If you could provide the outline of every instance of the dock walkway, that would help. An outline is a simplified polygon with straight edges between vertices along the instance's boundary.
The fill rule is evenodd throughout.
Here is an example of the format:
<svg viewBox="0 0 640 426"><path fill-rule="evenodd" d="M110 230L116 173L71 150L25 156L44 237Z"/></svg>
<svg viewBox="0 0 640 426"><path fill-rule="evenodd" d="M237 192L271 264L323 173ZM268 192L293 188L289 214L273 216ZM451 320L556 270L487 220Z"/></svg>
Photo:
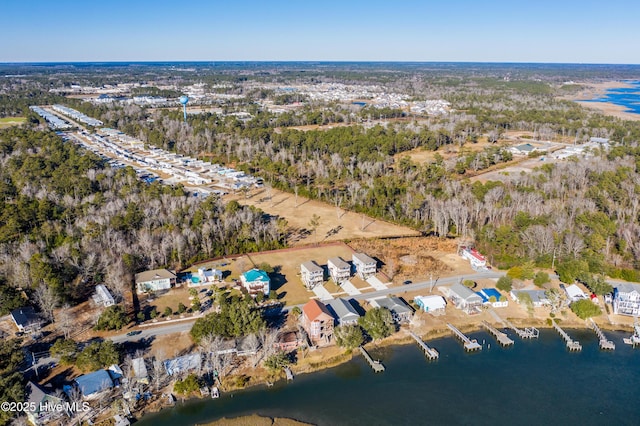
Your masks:
<svg viewBox="0 0 640 426"><path fill-rule="evenodd" d="M422 349L426 356L431 360L435 360L439 358L439 354L437 350L433 348L430 348L421 338L411 331L409 331L409 333L414 339Z"/></svg>
<svg viewBox="0 0 640 426"><path fill-rule="evenodd" d="M520 338L524 339L539 338L539 330L534 327L528 327L523 330L515 326L509 321L504 321L507 327L513 330Z"/></svg>
<svg viewBox="0 0 640 426"><path fill-rule="evenodd" d="M583 348L582 347L578 341L574 341L552 318L552 324L554 328L555 328L565 341L566 343L567 348L571 351L579 351Z"/></svg>
<svg viewBox="0 0 640 426"><path fill-rule="evenodd" d="M464 334L451 324L447 323L448 328L451 329L455 336L456 336L463 342L465 350L469 351L480 350L483 348L475 339L473 340L470 339Z"/></svg>
<svg viewBox="0 0 640 426"><path fill-rule="evenodd" d="M605 350L615 350L615 343L612 341L607 339L605 335L597 325L593 319L589 318L591 326L595 332L599 339L599 343L600 349Z"/></svg>
<svg viewBox="0 0 640 426"><path fill-rule="evenodd" d="M373 360L366 350L365 351L364 347L360 346L360 350L362 354L374 371L375 372L383 372L385 369L384 365L379 361L377 360Z"/></svg>
<svg viewBox="0 0 640 426"><path fill-rule="evenodd" d="M514 341L507 336L506 334L498 330L486 321L483 321L482 323L486 330L497 339L498 342L503 346L513 345Z"/></svg>
<svg viewBox="0 0 640 426"><path fill-rule="evenodd" d="M286 377L287 380L290 381L294 379L294 376L290 368L287 366L288 367L284 367L284 369Z"/></svg>

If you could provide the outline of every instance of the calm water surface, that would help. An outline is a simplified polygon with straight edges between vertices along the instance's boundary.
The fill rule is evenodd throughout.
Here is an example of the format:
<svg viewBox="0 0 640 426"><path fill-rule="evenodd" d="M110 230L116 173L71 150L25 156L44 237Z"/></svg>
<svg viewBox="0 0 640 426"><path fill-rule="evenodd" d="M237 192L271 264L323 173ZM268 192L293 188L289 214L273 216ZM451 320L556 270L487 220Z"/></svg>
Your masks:
<svg viewBox="0 0 640 426"><path fill-rule="evenodd" d="M210 421L224 417L258 414L275 417L289 417L320 425L388 425L419 424L442 425L635 425L640 424L640 349L634 350L621 342L629 334L606 332L617 345L615 352L601 352L594 333L587 330L569 330L569 334L583 344L583 352L569 353L558 335L552 330L542 330L539 340L525 341L513 336L515 346L503 349L488 334L481 332L471 334L481 343L486 342L484 350L471 354L465 353L460 343L450 338L437 340L429 343L440 351L440 360L428 362L416 344L371 351L373 356L382 360L387 370L375 375L359 354L349 363L321 372L297 376L293 383L278 383L272 388L261 387L223 395L217 400L194 400L146 417L136 424L141 426L188 425Z"/></svg>
<svg viewBox="0 0 640 426"><path fill-rule="evenodd" d="M627 112L640 114L640 81L625 81L625 83L629 84L633 87L608 89L605 94L601 97L591 100L591 102L600 102L611 103L625 107Z"/></svg>

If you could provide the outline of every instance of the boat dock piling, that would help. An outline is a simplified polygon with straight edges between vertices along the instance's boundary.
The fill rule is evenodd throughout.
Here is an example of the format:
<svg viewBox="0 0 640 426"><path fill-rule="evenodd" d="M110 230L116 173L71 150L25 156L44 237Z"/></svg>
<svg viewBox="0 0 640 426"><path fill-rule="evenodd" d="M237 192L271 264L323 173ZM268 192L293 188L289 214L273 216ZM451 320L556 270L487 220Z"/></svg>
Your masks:
<svg viewBox="0 0 640 426"><path fill-rule="evenodd" d="M375 360L373 360L366 350L365 351L364 347L360 346L360 350L362 354L374 371L375 372L383 372L385 369L384 365L379 361Z"/></svg>
<svg viewBox="0 0 640 426"><path fill-rule="evenodd" d="M289 381L294 379L294 376L290 368L287 366L288 367L284 367L285 375L286 375L286 379Z"/></svg>
<svg viewBox="0 0 640 426"><path fill-rule="evenodd" d="M566 344L567 348L571 351L579 351L583 348L582 347L578 341L574 341L552 318L552 324L553 326L556 330L566 342Z"/></svg>
<svg viewBox="0 0 640 426"><path fill-rule="evenodd" d="M534 327L530 327L523 329L518 328L508 321L504 321L504 322L507 326L508 327L518 334L519 337L525 339L538 338L539 336L539 330Z"/></svg>
<svg viewBox="0 0 640 426"><path fill-rule="evenodd" d="M499 343L503 346L513 345L514 341L511 339L504 333L498 330L491 325L487 321L483 321L482 323L486 330L496 338Z"/></svg>
<svg viewBox="0 0 640 426"><path fill-rule="evenodd" d="M608 340L604 334L600 329L592 318L589 318L592 327L596 334L599 338L599 341L600 349L607 350L615 350L615 343L612 341Z"/></svg>
<svg viewBox="0 0 640 426"><path fill-rule="evenodd" d="M447 326L451 329L455 336L456 336L463 342L465 350L469 351L480 350L483 348L475 339L473 340L470 339L464 334L451 324L447 322Z"/></svg>
<svg viewBox="0 0 640 426"><path fill-rule="evenodd" d="M431 360L435 360L439 358L439 354L437 350L433 348L430 348L421 338L411 331L409 331L409 333L414 339L422 349L426 356Z"/></svg>

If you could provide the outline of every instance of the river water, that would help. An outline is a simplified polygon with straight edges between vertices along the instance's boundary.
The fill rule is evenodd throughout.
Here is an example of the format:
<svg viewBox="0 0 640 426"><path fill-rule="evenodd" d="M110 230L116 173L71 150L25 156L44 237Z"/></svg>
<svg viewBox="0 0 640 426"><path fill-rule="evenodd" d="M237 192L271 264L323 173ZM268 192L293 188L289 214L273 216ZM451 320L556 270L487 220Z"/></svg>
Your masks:
<svg viewBox="0 0 640 426"><path fill-rule="evenodd" d="M475 353L465 353L460 343L450 337L428 342L441 353L438 361L428 362L416 344L383 348L371 351L373 357L381 360L386 367L386 372L375 374L359 354L350 362L328 370L299 376L291 383L278 382L271 388L259 387L223 395L217 400L195 400L146 416L137 424L141 426L188 425L210 421L224 417L258 414L275 417L288 417L320 425L407 425L412 424L447 425L603 425L640 425L640 350L623 344L622 339L630 333L606 333L617 344L614 352L600 351L595 333L586 330L567 330L571 336L583 344L582 352L568 352L559 336L553 330L542 330L539 339L524 341L509 333L516 344L508 348L501 348L490 335L480 331L471 335L485 344L483 350Z"/></svg>

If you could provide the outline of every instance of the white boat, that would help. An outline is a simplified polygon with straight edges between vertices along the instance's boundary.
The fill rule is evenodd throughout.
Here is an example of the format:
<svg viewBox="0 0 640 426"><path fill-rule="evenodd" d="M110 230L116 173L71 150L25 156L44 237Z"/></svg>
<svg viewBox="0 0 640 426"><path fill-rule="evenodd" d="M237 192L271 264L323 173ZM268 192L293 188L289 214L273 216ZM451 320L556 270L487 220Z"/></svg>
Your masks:
<svg viewBox="0 0 640 426"><path fill-rule="evenodd" d="M211 396L213 399L218 398L219 398L219 390L218 388L214 386L211 390Z"/></svg>

